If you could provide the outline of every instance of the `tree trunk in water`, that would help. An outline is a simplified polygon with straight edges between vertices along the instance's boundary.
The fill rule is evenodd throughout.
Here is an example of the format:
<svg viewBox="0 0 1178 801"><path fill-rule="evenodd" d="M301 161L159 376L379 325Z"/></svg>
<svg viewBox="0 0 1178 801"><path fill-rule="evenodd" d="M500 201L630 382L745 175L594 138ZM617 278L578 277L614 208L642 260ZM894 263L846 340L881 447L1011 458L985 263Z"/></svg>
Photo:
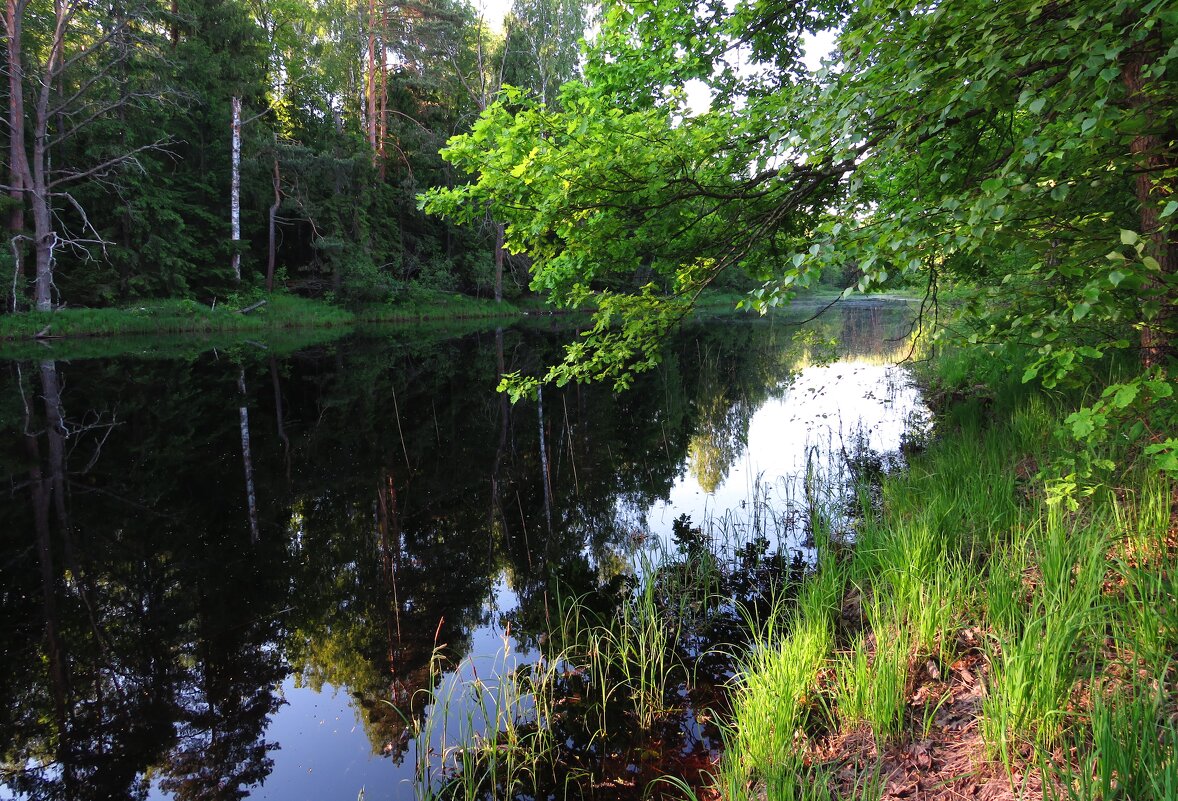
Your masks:
<svg viewBox="0 0 1178 801"><path fill-rule="evenodd" d="M285 431L284 414L282 399L282 389L276 360L274 356L269 357L269 367L274 395L277 432L279 439L283 444L284 457L288 487L291 479L291 458L289 437Z"/></svg>
<svg viewBox="0 0 1178 801"><path fill-rule="evenodd" d="M273 178L274 204L269 208L268 227L268 255L266 279L266 292L272 292L276 261L276 215L282 200L281 189L281 178L277 156L275 156L273 167Z"/></svg>
<svg viewBox="0 0 1178 801"><path fill-rule="evenodd" d="M537 392L538 417L539 429L539 451L542 473L544 505L547 529L551 540L552 528L552 496L548 455L546 446L545 427L542 393L542 387Z"/></svg>
<svg viewBox="0 0 1178 801"><path fill-rule="evenodd" d="M397 585L397 575L401 541L396 489L391 472L385 472L377 489L377 526L380 537L380 551L383 577L391 597L391 614L386 620L387 655L390 672L395 673L398 663L398 652L402 643L399 595Z"/></svg>
<svg viewBox="0 0 1178 801"><path fill-rule="evenodd" d="M41 460L41 452L36 436L26 434L26 447L30 461L29 484L31 489L37 550L41 581L46 653L53 691L54 715L58 730L58 758L62 766L64 783L67 788L73 785L73 771L70 760L61 745L67 740L69 681L56 606L57 572L54 562L50 518L50 508L54 495L63 491L63 487L55 486L59 472L64 478L64 465L55 463L55 458L64 458L64 452L61 448L61 423L60 386L56 376L55 365L52 361L40 364L44 407L47 415L46 428L49 435L59 437L56 457L52 439L50 443L51 456L50 475L46 477ZM34 431L31 410L26 403L25 431ZM23 385L23 379L18 375L18 382Z"/></svg>
<svg viewBox="0 0 1178 801"><path fill-rule="evenodd" d="M238 386L242 401L239 411L241 439L246 488L248 516L251 536L251 542L256 544L259 540L259 530L250 441L250 435L248 411L246 404L246 394L244 368L240 368Z"/></svg>
<svg viewBox="0 0 1178 801"><path fill-rule="evenodd" d="M232 109L231 176L231 240L233 244L231 264L235 282L240 282L241 278L240 255L238 249L240 238L240 171L241 149L241 109L242 105L240 97L233 97L231 101Z"/></svg>
<svg viewBox="0 0 1178 801"><path fill-rule="evenodd" d="M494 297L496 303L502 302L503 296L503 280L505 253L504 245L505 235L505 226L500 223L494 223L495 237L495 247L494 252L495 274Z"/></svg>
<svg viewBox="0 0 1178 801"><path fill-rule="evenodd" d="M65 742L68 713L68 677L66 673L56 605L56 571L54 564L49 520L50 494L41 469L39 449L35 437L27 436L26 442L30 458L33 464L29 474L34 512L34 524L42 590L43 619L45 628L45 647L53 691L54 716L58 727L58 741ZM69 775L69 759L61 762Z"/></svg>
<svg viewBox="0 0 1178 801"><path fill-rule="evenodd" d="M1161 307L1156 320L1143 322L1140 337L1142 367L1147 370L1163 366L1172 348L1168 333L1169 322L1175 317L1174 298L1165 288L1169 277L1178 272L1178 240L1171 225L1160 218L1161 207L1173 196L1172 180L1165 176L1176 167L1166 156L1166 139L1172 140L1178 131L1157 132L1151 107L1154 100L1150 95L1143 72L1144 68L1153 62L1150 51L1164 52L1165 48L1159 37L1154 35L1130 49L1122 68L1122 77L1130 106L1144 117L1146 133L1136 137L1129 147L1136 160L1135 192L1139 205L1140 233L1148 241L1146 252L1157 261L1159 276L1146 282L1144 289L1148 296L1167 293L1160 297Z"/></svg>
<svg viewBox="0 0 1178 801"><path fill-rule="evenodd" d="M499 392L499 411L499 434L495 457L492 468L491 481L491 530L494 531L497 525L501 526L505 539L508 535L507 531L506 516L503 512L501 496L501 471L502 461L507 450L510 404L506 392ZM495 330L497 382L501 380L505 374L504 329L498 326Z"/></svg>
<svg viewBox="0 0 1178 801"><path fill-rule="evenodd" d="M68 527L68 519L65 501L66 479L66 439L67 435L61 398L61 385L54 361L42 361L40 365L42 396L45 407L50 475L50 487L59 522L64 532Z"/></svg>

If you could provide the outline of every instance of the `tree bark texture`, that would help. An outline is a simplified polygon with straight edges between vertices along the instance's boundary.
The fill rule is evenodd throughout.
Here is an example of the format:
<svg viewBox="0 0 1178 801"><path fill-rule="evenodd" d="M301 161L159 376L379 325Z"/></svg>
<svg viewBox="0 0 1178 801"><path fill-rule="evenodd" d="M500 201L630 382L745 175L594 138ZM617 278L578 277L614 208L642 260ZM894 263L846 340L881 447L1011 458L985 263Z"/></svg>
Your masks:
<svg viewBox="0 0 1178 801"><path fill-rule="evenodd" d="M1151 96L1143 70L1153 62L1152 51L1164 52L1164 45L1156 34L1130 49L1122 66L1122 77L1130 106L1144 117L1145 133L1133 138L1130 148L1136 162L1135 192L1139 206L1140 234L1148 241L1147 252L1158 262L1160 276L1146 282L1144 288L1147 295L1166 293L1167 278L1178 272L1178 240L1172 225L1160 216L1162 207L1174 195L1172 182L1164 177L1175 169L1173 154L1167 150L1167 140L1178 139L1178 131L1158 131L1152 106L1157 100ZM1162 366L1172 350L1169 328L1176 316L1173 295L1164 294L1161 309L1156 320L1143 322L1140 335L1141 365L1147 370Z"/></svg>
<svg viewBox="0 0 1178 801"><path fill-rule="evenodd" d="M274 201L269 210L268 221L268 254L266 278L266 292L272 292L276 263L276 216L282 200L281 185L281 174L278 159L275 155L273 166L273 181Z"/></svg>
<svg viewBox="0 0 1178 801"><path fill-rule="evenodd" d="M23 0L6 0L4 23L6 38L6 62L9 96L8 112L9 132L9 194L14 203L7 222L14 259L14 270L9 310L19 311L24 276L23 257L24 250L23 243L25 223L24 205L25 201L26 177L29 173L24 134L24 105L22 55Z"/></svg>
<svg viewBox="0 0 1178 801"><path fill-rule="evenodd" d="M232 97L232 110L231 171L231 240L234 248L231 260L231 265L235 281L240 282L241 278L240 253L238 249L240 238L240 171L241 149L241 113L242 103L240 97Z"/></svg>
<svg viewBox="0 0 1178 801"><path fill-rule="evenodd" d="M375 165L377 152L377 120L376 97L377 91L376 58L376 21L377 15L376 0L369 0L368 27L368 51L366 85L366 113L367 133Z"/></svg>

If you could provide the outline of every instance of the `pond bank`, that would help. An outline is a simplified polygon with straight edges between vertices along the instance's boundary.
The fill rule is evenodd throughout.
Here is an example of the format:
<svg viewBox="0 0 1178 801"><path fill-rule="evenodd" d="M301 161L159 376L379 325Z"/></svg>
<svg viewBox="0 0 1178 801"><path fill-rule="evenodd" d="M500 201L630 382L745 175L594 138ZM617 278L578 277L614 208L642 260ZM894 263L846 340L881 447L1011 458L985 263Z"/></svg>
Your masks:
<svg viewBox="0 0 1178 801"><path fill-rule="evenodd" d="M118 308L65 308L52 312L26 312L0 315L0 349L8 356L22 355L9 352L14 344L114 337L208 335L228 333L254 333L316 328L350 330L366 324L427 325L454 328L486 327L536 317L588 314L587 310L574 311L550 309L538 297L516 302L500 302L458 294L413 290L395 303L373 304L351 310L325 301L278 292L268 295L257 294L202 303L192 300L149 300ZM743 296L738 293L716 292L703 295L696 304L701 313L735 313L737 303ZM800 303L831 302L839 296L832 291L817 291L799 298Z"/></svg>
<svg viewBox="0 0 1178 801"><path fill-rule="evenodd" d="M880 493L860 492L861 516L852 542L833 530L828 514L815 518L816 568L766 558L763 552L725 540L724 531L677 520L676 547L647 567L613 619L594 617L592 598L560 604L547 667L500 691L499 719L512 722L499 736L454 745L461 758L441 797L515 798L530 791L587 798L608 785L612 797L727 799L1082 799L1160 801L1178 798L1177 607L1175 572L1178 542L1171 516L1171 487L1155 474L1126 469L1115 486L1099 488L1074 510L1048 503L1044 477L1067 445L1051 436L1069 412L1066 400L1030 389L969 354L954 354L921 367L933 396L946 397L932 437L907 442L908 469L874 474ZM760 583L733 585L741 577L760 576ZM590 730L571 737L570 721ZM518 725L530 716L548 725ZM873 466L858 466L861 482Z"/></svg>
<svg viewBox="0 0 1178 801"><path fill-rule="evenodd" d="M1051 436L1069 412L1065 401L1029 390L968 356L956 356L924 369L934 388L958 400L940 411L937 438L900 473L884 477L881 511L867 515L852 548L833 540L792 612L746 661L738 682L726 752L717 772L720 795L726 798L969 798L1170 799L1178 797L1178 719L1173 690L1178 649L1178 602L1173 568L1178 552L1166 481L1139 470L1124 470L1116 487L1100 487L1074 511L1047 503L1041 469L1059 460L1066 445Z"/></svg>
<svg viewBox="0 0 1178 801"><path fill-rule="evenodd" d="M121 782L151 782L150 799L166 799L178 784L230 777L234 794L256 798L345 797L406 801L443 788L417 786L419 758L435 768L454 751L442 727L492 738L499 729L487 695L500 677L568 647L607 670L626 671L644 640L650 608L629 607L610 639L593 640L597 620L614 617L637 576L634 549L663 542L684 567L667 566L661 583L692 638L685 656L706 651L721 685L731 673L710 643L738 643L740 617L729 601L693 607L678 585L748 597L764 584L792 585L794 550L811 553L804 530L752 546L695 580L709 547L702 524L734 504L721 498L762 474L774 501L789 501L775 453L744 448L767 422L796 433L809 427L781 403L789 393L810 395L792 376L826 357L835 338L866 361L867 342L883 343L910 329L903 303L837 312L805 327L785 317L716 316L684 326L668 344L662 363L621 396L600 385L545 387L542 396L512 405L494 390L503 371L535 369L557 357L577 320L546 318L451 339L420 328L310 328L271 334L210 337L201 350L81 358L66 348L156 342L152 337L31 343L32 355L8 364L0 415L10 455L4 479L14 490L0 506L4 626L0 662L18 707L0 733L7 754L5 783L49 798L82 769L109 778L102 795L126 796ZM592 708L569 697L555 707L566 732L584 747L568 773L646 778L672 771L687 776L709 769L719 735L706 719L718 705L700 688L691 696L691 752L676 748L664 731L660 686L677 695L656 661L638 659L644 671L620 675L639 701L615 693L605 723L620 736L604 747ZM227 731L249 747L250 763L207 744ZM730 522L764 520L764 488ZM837 449L838 416L829 416L813 439ZM638 739L621 734L632 715L648 725ZM571 688L593 674L551 672ZM57 633L56 650L47 651L46 614ZM602 797L618 798L619 785L598 785ZM58 689L66 715L54 716ZM55 664L70 681L55 685ZM530 736L523 718L515 734Z"/></svg>
<svg viewBox="0 0 1178 801"><path fill-rule="evenodd" d="M287 328L320 327L347 327L364 322L418 322L443 319L515 319L522 313L516 306L457 295L438 293L420 293L403 303L371 306L350 310L325 302L282 293L216 302L206 304L191 300L151 300L120 308L88 309L63 309L53 312L25 312L13 315L0 315L0 340L43 339L151 334L245 332Z"/></svg>

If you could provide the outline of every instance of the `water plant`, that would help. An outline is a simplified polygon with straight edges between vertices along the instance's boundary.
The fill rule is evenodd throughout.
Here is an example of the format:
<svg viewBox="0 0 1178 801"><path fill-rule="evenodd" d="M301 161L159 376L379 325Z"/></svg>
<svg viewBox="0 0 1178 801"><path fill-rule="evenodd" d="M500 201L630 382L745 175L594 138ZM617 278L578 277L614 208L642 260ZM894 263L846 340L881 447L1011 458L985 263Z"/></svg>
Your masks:
<svg viewBox="0 0 1178 801"><path fill-rule="evenodd" d="M778 493L814 539L817 563L774 574L784 581L761 599L732 581L734 564L764 556L763 534L785 530L767 492L760 493L744 521L729 515L701 526L677 520L676 547L640 557L634 583L614 615L594 616L584 599L565 599L548 664L562 667L528 686L535 698L528 726L549 727L556 735L547 740L503 733L493 743L532 750L512 767L493 767L489 757L468 758L458 773L488 776L466 786L509 788L505 775L531 779L565 761L548 786L553 797L575 797L577 782L600 783L607 751L626 761L618 726L653 732L680 713L709 624L735 616L740 626L726 629L731 679L709 716L721 723L723 751L708 769L661 778L650 792L680 799L701 793L726 799L881 798L887 782L884 768L921 743L956 743L986 757L970 775L999 785L1031 774L1044 797L1076 800L1172 799L1178 786L1178 708L1173 704L1178 646L1178 590L1170 565L1176 548L1170 529L1171 486L1152 473L1127 471L1122 488L1094 493L1077 511L1049 503L1036 465L1048 463L1061 444L1049 435L1068 408L1065 396L1031 396L995 385L982 416L943 416L937 436L905 471L872 470L848 458L845 467L808 468L804 481ZM557 756L571 719L585 721L589 744L575 760ZM880 488L858 485L850 495L834 484L870 475ZM853 540L834 528L847 518L856 521ZM951 787L954 775L934 775L928 780ZM852 512L837 507L850 496L859 507ZM805 575L797 594L787 580Z"/></svg>
<svg viewBox="0 0 1178 801"><path fill-rule="evenodd" d="M717 646L750 632L744 621L763 620L768 628L778 625L802 564L769 551L764 537L746 538L749 529L727 518L718 526L694 526L686 517L680 521L678 548L653 547L634 555L635 573L620 597L604 611L596 598L568 594L559 583L552 585L553 626L539 657L529 664L513 655L507 636L496 660L449 665L441 648L435 655L430 708L415 733L418 752L418 795L424 798L578 797L586 788L608 784L620 793L643 797L643 786L664 774L667 759L680 761L679 783L664 780L656 785L664 796L681 798L681 784L697 788L706 783L714 752L706 741L719 739L707 700L720 697L711 690L733 673L735 648ZM809 595L819 598L823 583L815 582ZM833 603L837 593L829 591L824 603ZM758 577L756 590L747 585L751 577Z"/></svg>

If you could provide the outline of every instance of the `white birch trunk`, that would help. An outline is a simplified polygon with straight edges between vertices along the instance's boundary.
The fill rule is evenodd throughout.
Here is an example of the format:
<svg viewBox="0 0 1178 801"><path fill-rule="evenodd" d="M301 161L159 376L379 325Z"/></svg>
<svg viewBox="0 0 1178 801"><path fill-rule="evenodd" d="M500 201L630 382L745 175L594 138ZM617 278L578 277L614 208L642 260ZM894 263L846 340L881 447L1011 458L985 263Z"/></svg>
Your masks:
<svg viewBox="0 0 1178 801"><path fill-rule="evenodd" d="M240 240L240 171L241 149L241 99L237 97L232 97L232 135L231 158L231 239L234 249L231 262L235 281L240 282L241 278L240 254L237 248Z"/></svg>
<svg viewBox="0 0 1178 801"><path fill-rule="evenodd" d="M247 511L252 543L257 543L259 539L259 530L256 495L254 481L248 412L246 404L246 393L244 369L240 367L238 385L242 404L239 408L239 418L247 501Z"/></svg>

